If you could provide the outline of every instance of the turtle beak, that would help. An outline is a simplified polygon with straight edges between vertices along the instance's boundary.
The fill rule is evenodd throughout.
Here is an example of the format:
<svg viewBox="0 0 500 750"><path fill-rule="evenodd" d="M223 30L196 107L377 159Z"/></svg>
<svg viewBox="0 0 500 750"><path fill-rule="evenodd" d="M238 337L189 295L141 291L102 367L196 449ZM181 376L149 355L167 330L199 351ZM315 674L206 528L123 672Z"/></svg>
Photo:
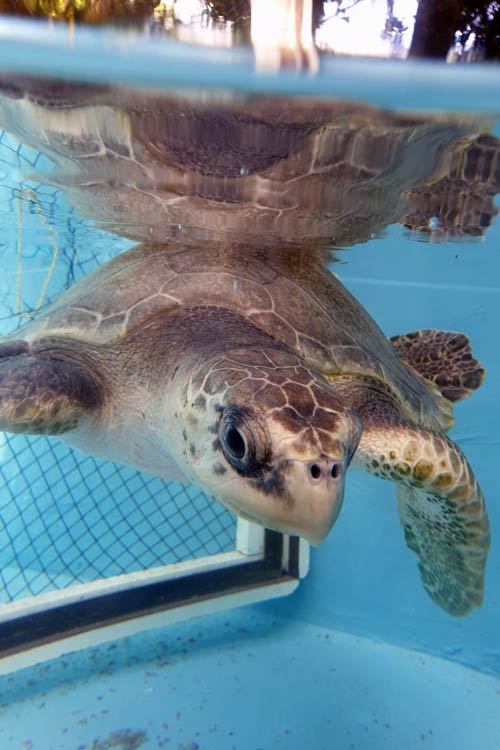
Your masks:
<svg viewBox="0 0 500 750"><path fill-rule="evenodd" d="M293 507L289 512L288 518L284 518L283 526L288 526L288 531L304 538L314 546L318 546L325 539L338 517L342 506L344 493L344 469L342 460L323 456L317 459L306 461L296 460L290 461L286 471L286 479L287 487Z"/></svg>
<svg viewBox="0 0 500 750"><path fill-rule="evenodd" d="M344 492L344 476L345 472L343 459L322 456L313 460L293 459L285 459L279 462L265 480L249 478L244 483L234 478L218 482L216 498L231 510L241 516L270 529L303 537L316 547L325 539L340 513Z"/></svg>

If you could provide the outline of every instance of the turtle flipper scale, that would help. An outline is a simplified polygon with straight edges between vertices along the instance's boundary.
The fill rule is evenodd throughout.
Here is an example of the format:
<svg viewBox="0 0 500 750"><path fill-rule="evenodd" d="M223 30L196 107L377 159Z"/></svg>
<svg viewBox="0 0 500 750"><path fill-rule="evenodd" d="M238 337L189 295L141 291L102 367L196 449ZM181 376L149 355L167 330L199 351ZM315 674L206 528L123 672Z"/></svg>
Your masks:
<svg viewBox="0 0 500 750"><path fill-rule="evenodd" d="M394 336L390 340L399 358L411 366L422 376L436 385L444 396L450 401L455 402L466 398L471 395L473 391L480 387L485 375L485 371L480 362L474 358L469 339L465 334L432 329L424 329L410 333Z"/></svg>
<svg viewBox="0 0 500 750"><path fill-rule="evenodd" d="M482 604L484 584L484 571L489 539L486 513L480 518L454 505L448 497L435 493L425 492L418 488L400 484L397 490L398 508L407 546L417 555L422 582L431 599L448 613L455 616L463 616Z"/></svg>
<svg viewBox="0 0 500 750"><path fill-rule="evenodd" d="M423 584L428 594L443 609L453 616L463 616L482 604L486 561L489 545L489 523L484 499L478 483L460 448L445 436L425 430L403 422L387 423L367 423L355 459L357 465L378 476L400 483L397 494L400 519L408 547L417 555Z"/></svg>
<svg viewBox="0 0 500 750"><path fill-rule="evenodd" d="M50 356L50 352L46 352L43 356L32 352L26 341L9 340L0 344L0 430L17 433L59 435L75 428L83 416L96 408L100 401L100 389L90 376L77 363Z"/></svg>

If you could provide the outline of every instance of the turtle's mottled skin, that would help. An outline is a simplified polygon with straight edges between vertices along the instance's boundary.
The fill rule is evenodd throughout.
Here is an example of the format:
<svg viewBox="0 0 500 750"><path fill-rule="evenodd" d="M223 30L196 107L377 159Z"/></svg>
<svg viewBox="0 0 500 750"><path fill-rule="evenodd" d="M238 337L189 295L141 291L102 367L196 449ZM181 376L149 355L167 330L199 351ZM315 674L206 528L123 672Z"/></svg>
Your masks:
<svg viewBox="0 0 500 750"><path fill-rule="evenodd" d="M463 614L481 603L484 568L489 540L488 522L481 491L460 449L442 434L452 425L451 402L441 394L439 383L453 401L466 396L482 382L483 369L472 357L466 336L425 331L388 341L364 309L313 255L300 261L288 254L198 248L185 251L143 244L118 257L69 290L43 314L0 347L0 429L57 435L74 447L164 477L193 481L239 514L273 528L302 535L317 544L325 537L338 515L342 501L345 473L352 460L360 468L399 483L399 508L408 544L418 555L424 586L439 605L454 614Z"/></svg>

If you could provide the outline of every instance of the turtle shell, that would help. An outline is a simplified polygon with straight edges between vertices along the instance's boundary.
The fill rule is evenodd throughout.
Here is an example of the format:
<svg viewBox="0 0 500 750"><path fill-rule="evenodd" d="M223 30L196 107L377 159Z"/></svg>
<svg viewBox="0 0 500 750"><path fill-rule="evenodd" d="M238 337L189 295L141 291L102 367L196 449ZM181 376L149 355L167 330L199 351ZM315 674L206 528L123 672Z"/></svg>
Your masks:
<svg viewBox="0 0 500 750"><path fill-rule="evenodd" d="M180 250L174 247L154 245L136 247L112 260L71 288L33 322L15 334L29 340L51 336L77 339L104 346L143 329L150 320L161 316L168 326L168 311L203 306L232 312L248 319L278 341L287 345L328 378L351 376L374 379L398 398L403 415L415 422L439 429L449 425L450 406L436 389L397 357L391 344L371 317L313 252L309 255L238 249L231 252L226 248L204 246ZM165 352L167 358L175 353Z"/></svg>

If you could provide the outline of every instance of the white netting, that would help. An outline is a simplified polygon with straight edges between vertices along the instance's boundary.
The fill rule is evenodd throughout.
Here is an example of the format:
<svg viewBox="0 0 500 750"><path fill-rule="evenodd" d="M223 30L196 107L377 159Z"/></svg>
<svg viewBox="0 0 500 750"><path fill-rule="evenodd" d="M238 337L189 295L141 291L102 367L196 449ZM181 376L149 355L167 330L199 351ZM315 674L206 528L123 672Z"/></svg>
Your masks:
<svg viewBox="0 0 500 750"><path fill-rule="evenodd" d="M101 462L73 451L62 443L42 437L34 438L0 433L0 603L72 585L226 551L234 548L235 518L195 488L165 482L108 462ZM99 265L128 247L130 243L95 229L76 217L62 195L55 189L26 178L31 171L51 168L37 152L21 145L5 132L0 133L0 334L8 333L23 324L66 288Z"/></svg>

